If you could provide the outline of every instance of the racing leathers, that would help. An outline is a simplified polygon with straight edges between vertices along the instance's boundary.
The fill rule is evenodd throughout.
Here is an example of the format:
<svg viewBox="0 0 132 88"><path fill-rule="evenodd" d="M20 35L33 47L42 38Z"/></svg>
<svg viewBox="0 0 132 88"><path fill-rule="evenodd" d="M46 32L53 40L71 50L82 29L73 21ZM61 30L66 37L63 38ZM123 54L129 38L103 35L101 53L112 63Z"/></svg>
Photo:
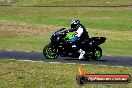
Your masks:
<svg viewBox="0 0 132 88"><path fill-rule="evenodd" d="M78 47L75 42L78 42L78 37L79 39L79 41L83 42L84 41L88 40L89 38L88 33L85 28L81 23L77 30L71 29L67 30L67 32L72 32L76 31L77 34L76 34L74 38L69 41L72 42L72 48L76 50L80 53L79 58L79 59L83 59L85 52L85 51Z"/></svg>

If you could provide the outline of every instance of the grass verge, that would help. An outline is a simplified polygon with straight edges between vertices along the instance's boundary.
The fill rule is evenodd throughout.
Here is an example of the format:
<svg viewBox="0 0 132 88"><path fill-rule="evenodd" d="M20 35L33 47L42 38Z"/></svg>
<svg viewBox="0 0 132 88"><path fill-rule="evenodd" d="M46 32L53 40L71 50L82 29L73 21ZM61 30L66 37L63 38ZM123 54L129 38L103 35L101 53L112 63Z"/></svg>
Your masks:
<svg viewBox="0 0 132 88"><path fill-rule="evenodd" d="M6 3L6 4L8 4L18 6L106 6L121 5L125 5L132 4L131 0L124 0L126 1L122 0L97 0L99 1L95 0L47 0L49 1L45 0L14 0L14 1L10 3ZM5 3L1 3L1 4L5 4Z"/></svg>
<svg viewBox="0 0 132 88"><path fill-rule="evenodd" d="M0 60L0 87L3 88L13 88L11 87L18 88L63 88L80 88L78 84L76 82L76 76L78 73L78 64L65 64L61 63L55 64L57 63L39 62L27 62L12 60ZM83 68L85 68L88 74L130 74L132 77L132 68L130 67L120 67L106 66L88 65L83 65ZM81 88L119 88L130 88L132 87L132 83L128 83L130 84L89 84L81 86Z"/></svg>
<svg viewBox="0 0 132 88"><path fill-rule="evenodd" d="M131 21L132 23L132 10L131 6L130 8L83 8L85 7L79 8L58 8L60 7L56 8L33 8L15 7L0 7L0 20L7 20L11 21L22 22L30 24L38 24L47 25L60 26L69 27L70 25L70 21L73 19L79 19L83 25L84 24L87 28L99 29L110 30L124 31L127 30L131 30L132 28Z"/></svg>

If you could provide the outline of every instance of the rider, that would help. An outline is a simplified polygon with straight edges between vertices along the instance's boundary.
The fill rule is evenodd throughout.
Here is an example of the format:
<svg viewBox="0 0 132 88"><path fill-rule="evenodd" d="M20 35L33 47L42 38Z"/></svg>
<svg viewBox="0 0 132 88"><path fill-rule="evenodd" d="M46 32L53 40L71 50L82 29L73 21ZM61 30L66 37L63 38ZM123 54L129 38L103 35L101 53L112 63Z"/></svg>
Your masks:
<svg viewBox="0 0 132 88"><path fill-rule="evenodd" d="M74 43L78 41L78 37L81 41L82 42L89 38L88 33L85 28L80 22L79 20L72 20L71 23L71 29L65 31L68 32L72 32L76 31L77 34L76 34L74 38L69 41L73 43ZM73 48L77 50L80 54L79 59L83 59L85 53L86 52L77 46L78 45L73 44L72 47Z"/></svg>

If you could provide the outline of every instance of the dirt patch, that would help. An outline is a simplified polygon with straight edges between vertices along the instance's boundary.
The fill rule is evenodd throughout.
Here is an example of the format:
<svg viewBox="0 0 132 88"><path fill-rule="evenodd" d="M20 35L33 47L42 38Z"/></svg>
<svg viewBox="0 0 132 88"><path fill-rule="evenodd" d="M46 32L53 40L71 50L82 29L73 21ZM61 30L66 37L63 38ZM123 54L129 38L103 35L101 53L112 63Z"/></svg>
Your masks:
<svg viewBox="0 0 132 88"><path fill-rule="evenodd" d="M45 26L41 25L43 26L37 25L30 25L22 23L10 22L4 21L0 21L0 34L3 35L43 35L47 36L54 32L56 29L56 27L52 26Z"/></svg>
<svg viewBox="0 0 132 88"><path fill-rule="evenodd" d="M16 1L14 0L0 0L0 2L5 2L10 3Z"/></svg>

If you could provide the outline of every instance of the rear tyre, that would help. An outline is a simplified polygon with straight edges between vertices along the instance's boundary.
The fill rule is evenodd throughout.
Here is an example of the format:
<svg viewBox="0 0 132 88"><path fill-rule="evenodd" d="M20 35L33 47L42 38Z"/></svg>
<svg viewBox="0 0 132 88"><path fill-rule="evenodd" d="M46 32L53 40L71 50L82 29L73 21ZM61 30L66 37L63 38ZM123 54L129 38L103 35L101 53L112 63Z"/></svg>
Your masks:
<svg viewBox="0 0 132 88"><path fill-rule="evenodd" d="M90 61L90 60L94 60L98 61L102 55L102 49L98 46L88 51L85 51L85 55L84 56L85 60Z"/></svg>
<svg viewBox="0 0 132 88"><path fill-rule="evenodd" d="M85 60L90 61L92 60L92 53L94 52L90 51L92 52L86 51L85 50L85 55L84 56Z"/></svg>
<svg viewBox="0 0 132 88"><path fill-rule="evenodd" d="M94 49L94 54L93 59L97 61L98 60L99 60L102 55L102 50L99 46Z"/></svg>
<svg viewBox="0 0 132 88"><path fill-rule="evenodd" d="M45 46L43 50L43 54L46 58L47 59L56 59L58 56L57 52L56 54L56 49L54 49L51 43L50 44Z"/></svg>

